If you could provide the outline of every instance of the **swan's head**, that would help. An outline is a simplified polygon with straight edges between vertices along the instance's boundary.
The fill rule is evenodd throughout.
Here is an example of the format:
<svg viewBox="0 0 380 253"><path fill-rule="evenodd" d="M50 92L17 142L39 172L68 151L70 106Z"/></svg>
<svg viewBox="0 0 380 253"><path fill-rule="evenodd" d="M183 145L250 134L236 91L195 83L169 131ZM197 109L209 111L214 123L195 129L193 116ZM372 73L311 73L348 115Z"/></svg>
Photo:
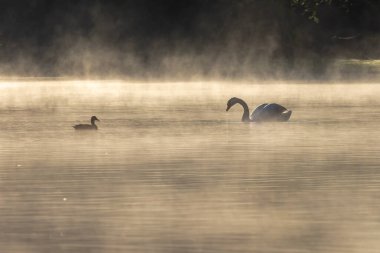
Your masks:
<svg viewBox="0 0 380 253"><path fill-rule="evenodd" d="M91 122L98 121L100 121L96 116L92 116L91 118Z"/></svg>
<svg viewBox="0 0 380 253"><path fill-rule="evenodd" d="M234 97L230 99L229 99L227 103L227 106L226 111L228 111L232 106L236 104L239 99L235 97Z"/></svg>

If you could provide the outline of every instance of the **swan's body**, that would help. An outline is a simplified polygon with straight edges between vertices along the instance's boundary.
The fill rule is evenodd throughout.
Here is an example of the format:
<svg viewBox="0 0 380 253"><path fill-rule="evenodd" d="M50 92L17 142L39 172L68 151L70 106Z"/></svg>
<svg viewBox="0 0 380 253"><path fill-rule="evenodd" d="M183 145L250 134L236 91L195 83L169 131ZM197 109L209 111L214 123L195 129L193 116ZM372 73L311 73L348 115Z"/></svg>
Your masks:
<svg viewBox="0 0 380 253"><path fill-rule="evenodd" d="M246 103L242 99L234 97L230 99L227 103L227 107L226 112L235 104L239 104L243 107L244 111L242 118L242 122L251 122L280 121L278 122L288 121L293 111L288 110L284 107L280 105L275 103L267 104L263 104L259 106L253 111L251 116L249 116L249 109Z"/></svg>
<svg viewBox="0 0 380 253"><path fill-rule="evenodd" d="M99 120L96 116L92 116L91 119L91 124L82 124L74 125L73 128L77 130L97 130L98 128L95 123L96 119L98 122Z"/></svg>

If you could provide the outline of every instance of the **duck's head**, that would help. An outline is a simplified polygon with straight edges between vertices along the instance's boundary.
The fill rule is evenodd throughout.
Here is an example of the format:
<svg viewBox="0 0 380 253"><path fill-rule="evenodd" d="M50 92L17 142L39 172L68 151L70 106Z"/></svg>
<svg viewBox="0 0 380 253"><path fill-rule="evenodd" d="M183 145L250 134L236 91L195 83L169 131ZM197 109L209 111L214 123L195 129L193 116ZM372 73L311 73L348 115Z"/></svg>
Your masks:
<svg viewBox="0 0 380 253"><path fill-rule="evenodd" d="M91 122L98 121L100 121L96 116L92 116L91 118Z"/></svg>
<svg viewBox="0 0 380 253"><path fill-rule="evenodd" d="M230 99L229 99L227 103L227 106L226 111L228 111L232 106L236 104L239 99L235 97L234 97Z"/></svg>

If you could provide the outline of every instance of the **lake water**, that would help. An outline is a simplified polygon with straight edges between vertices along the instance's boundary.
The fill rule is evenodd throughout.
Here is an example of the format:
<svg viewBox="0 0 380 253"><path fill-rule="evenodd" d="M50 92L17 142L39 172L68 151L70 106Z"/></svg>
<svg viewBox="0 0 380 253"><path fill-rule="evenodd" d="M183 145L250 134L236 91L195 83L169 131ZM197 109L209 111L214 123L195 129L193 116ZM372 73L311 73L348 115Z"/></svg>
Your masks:
<svg viewBox="0 0 380 253"><path fill-rule="evenodd" d="M91 252L176 253L196 252L219 253L255 252L262 253L287 252L292 253L315 252L378 252L380 247L380 84L315 84L289 83L285 84L219 83L131 83L120 81L105 81L25 80L27 81L0 81L0 252L9 253ZM240 123L242 110L238 105L226 112L226 101L233 96L244 98L251 108L265 102L277 102L294 111L288 123ZM100 119L98 131L75 131L71 126L78 123L87 123L93 114Z"/></svg>

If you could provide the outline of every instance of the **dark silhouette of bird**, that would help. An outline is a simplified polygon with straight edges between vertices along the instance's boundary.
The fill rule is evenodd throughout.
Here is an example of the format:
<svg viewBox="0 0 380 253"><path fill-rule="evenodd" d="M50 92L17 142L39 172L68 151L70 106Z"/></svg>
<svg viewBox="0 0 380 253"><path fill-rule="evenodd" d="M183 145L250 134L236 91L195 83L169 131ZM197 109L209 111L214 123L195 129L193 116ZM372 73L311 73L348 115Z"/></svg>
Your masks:
<svg viewBox="0 0 380 253"><path fill-rule="evenodd" d="M259 106L254 110L251 116L249 114L249 110L248 106L245 101L239 98L233 97L227 103L227 107L226 111L236 104L240 104L244 110L242 118L242 122L266 122L270 121L271 122L276 121L281 122L288 121L292 113L293 112L278 104L274 103L268 104L266 103Z"/></svg>
<svg viewBox="0 0 380 253"><path fill-rule="evenodd" d="M91 124L82 124L74 125L73 128L77 130L97 130L98 128L96 124L95 125L95 121L100 121L96 116L92 116L91 119Z"/></svg>

